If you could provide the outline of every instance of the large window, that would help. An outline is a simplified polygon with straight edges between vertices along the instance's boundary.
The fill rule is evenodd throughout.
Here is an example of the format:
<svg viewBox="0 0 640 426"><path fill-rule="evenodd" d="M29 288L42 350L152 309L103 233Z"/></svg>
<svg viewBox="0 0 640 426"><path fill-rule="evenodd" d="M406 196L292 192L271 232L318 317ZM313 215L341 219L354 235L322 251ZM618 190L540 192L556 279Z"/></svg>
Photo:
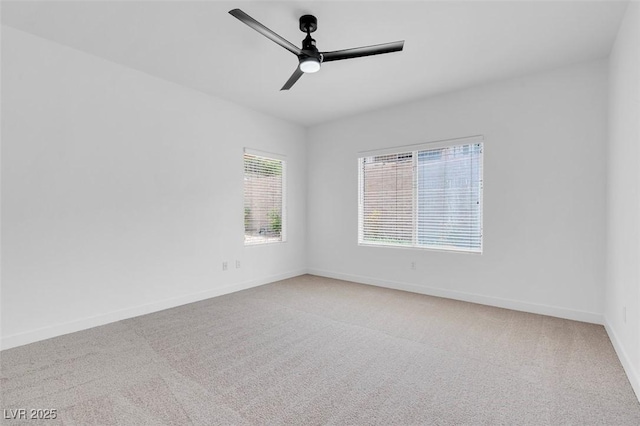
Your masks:
<svg viewBox="0 0 640 426"><path fill-rule="evenodd" d="M244 160L244 224L245 232L244 240L246 245L258 244L285 241L285 211L285 161L281 158L276 158L270 154L255 153L245 149Z"/></svg>
<svg viewBox="0 0 640 426"><path fill-rule="evenodd" d="M473 252L482 252L482 161L483 145L479 137L466 140L392 153L383 153L359 158L359 244L424 248Z"/></svg>

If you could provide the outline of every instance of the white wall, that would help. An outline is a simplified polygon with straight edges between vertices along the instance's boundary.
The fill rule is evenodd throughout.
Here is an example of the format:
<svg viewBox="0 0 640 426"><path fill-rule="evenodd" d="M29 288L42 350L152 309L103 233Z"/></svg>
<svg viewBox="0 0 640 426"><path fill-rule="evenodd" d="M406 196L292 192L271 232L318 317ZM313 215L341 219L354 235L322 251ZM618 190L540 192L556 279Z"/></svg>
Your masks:
<svg viewBox="0 0 640 426"><path fill-rule="evenodd" d="M308 134L308 265L311 273L339 278L593 322L602 322L604 283L607 73L606 61L599 61L475 88L349 118L311 128ZM360 151L433 141L484 134L484 253L479 255L411 249L357 246L357 158ZM417 263L417 270L410 269L412 260Z"/></svg>
<svg viewBox="0 0 640 426"><path fill-rule="evenodd" d="M305 266L306 172L305 129L28 34L2 26L2 348L9 347L303 273ZM288 165L288 243L245 248L243 244L243 146L287 155ZM228 260L230 269L223 273L221 263ZM241 260L241 269L235 269L235 259Z"/></svg>
<svg viewBox="0 0 640 426"><path fill-rule="evenodd" d="M640 397L640 206L640 3L630 2L610 56L609 71L609 144L607 202L607 281L604 312L608 332L636 392ZM623 314L626 307L626 322Z"/></svg>

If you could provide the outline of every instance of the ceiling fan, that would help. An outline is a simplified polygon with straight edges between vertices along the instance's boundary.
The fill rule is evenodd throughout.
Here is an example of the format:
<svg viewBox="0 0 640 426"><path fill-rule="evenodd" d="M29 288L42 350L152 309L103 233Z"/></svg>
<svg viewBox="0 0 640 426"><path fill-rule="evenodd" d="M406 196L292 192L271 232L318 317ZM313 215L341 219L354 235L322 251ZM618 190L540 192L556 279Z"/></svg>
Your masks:
<svg viewBox="0 0 640 426"><path fill-rule="evenodd" d="M319 71L322 63L326 62L394 52L403 50L404 41L399 41L376 45L326 52L321 52L317 49L315 40L311 37L311 33L317 30L317 18L312 15L300 16L299 23L300 30L307 34L302 43L302 50L266 27L241 10L234 9L228 12L247 25L297 56L299 61L299 65L291 76L280 90L289 90L304 73L313 73Z"/></svg>

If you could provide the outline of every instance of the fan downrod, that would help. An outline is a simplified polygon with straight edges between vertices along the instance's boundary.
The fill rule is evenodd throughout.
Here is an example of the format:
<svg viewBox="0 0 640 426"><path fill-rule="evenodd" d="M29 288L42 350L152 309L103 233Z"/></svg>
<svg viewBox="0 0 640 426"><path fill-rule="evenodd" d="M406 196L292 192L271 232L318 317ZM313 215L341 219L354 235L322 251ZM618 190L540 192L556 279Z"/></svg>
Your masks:
<svg viewBox="0 0 640 426"><path fill-rule="evenodd" d="M312 15L304 15L299 18L299 22L300 30L305 33L309 34L315 32L317 28L317 18Z"/></svg>

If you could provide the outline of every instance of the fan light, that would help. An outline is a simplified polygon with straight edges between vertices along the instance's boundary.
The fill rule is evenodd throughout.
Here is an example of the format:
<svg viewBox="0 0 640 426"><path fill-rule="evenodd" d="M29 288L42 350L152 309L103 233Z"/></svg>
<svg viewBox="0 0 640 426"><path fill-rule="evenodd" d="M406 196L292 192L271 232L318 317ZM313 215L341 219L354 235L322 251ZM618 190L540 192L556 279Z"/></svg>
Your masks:
<svg viewBox="0 0 640 426"><path fill-rule="evenodd" d="M320 63L319 59L313 57L310 57L306 58L300 62L300 70L305 73L314 73L320 70Z"/></svg>

